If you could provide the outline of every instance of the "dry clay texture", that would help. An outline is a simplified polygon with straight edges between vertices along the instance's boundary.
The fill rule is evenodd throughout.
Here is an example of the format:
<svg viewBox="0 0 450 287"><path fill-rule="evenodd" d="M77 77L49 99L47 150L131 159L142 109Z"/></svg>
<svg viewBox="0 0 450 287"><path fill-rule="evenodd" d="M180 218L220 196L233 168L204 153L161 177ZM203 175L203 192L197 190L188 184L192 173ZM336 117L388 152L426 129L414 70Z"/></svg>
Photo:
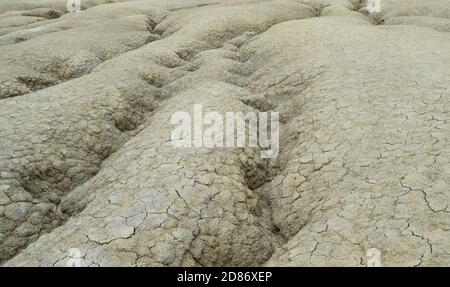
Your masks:
<svg viewBox="0 0 450 287"><path fill-rule="evenodd" d="M82 266L365 266L368 262L367 249L378 248L383 266L433 266L450 264L450 0L381 0L381 12L367 12L365 1L351 0L214 0L82 1L82 12L66 13L65 1L5 0L0 3L0 264L6 266L65 266L70 258L69 249L77 248ZM274 159L261 159L259 148L176 148L170 143L171 117L177 110L192 114L194 104L202 104L204 112L277 111L280 115L280 154Z"/></svg>

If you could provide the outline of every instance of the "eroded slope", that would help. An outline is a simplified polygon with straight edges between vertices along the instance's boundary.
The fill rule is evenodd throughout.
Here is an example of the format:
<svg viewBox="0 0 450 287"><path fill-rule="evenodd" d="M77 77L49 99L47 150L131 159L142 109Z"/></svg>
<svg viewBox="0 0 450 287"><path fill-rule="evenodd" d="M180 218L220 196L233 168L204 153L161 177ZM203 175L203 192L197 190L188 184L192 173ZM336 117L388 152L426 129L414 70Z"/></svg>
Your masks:
<svg viewBox="0 0 450 287"><path fill-rule="evenodd" d="M0 100L1 133L0 138L0 258L7 265L64 266L68 258L67 249L78 248L82 253L82 264L90 266L271 265L365 265L365 251L374 247L382 251L383 265L448 265L448 237L449 137L447 101L450 96L450 37L440 25L427 25L434 19L448 19L448 1L386 1L380 14L366 15L361 1L218 1L212 2L135 1L97 6L80 13L63 16L46 25L55 30L73 20L83 27L31 36L21 43L6 43L0 47L12 68L4 72L5 79L26 75L29 64L19 56L36 43L54 43L80 33L86 39L77 46L82 52L93 40L92 58L112 49L108 42L120 43L136 29L136 43L126 48L114 48L115 55L103 58L78 74L52 83L53 87L40 86L27 95L9 94L13 98ZM202 103L205 111L279 111L282 120L280 156L272 160L261 160L257 149L204 148L178 149L170 144L170 116L177 111L191 112L195 103ZM33 64L50 61L49 53L36 52ZM19 32L13 31L0 39L9 42ZM102 29L107 29L98 40L91 38ZM91 58L82 54L82 61Z"/></svg>

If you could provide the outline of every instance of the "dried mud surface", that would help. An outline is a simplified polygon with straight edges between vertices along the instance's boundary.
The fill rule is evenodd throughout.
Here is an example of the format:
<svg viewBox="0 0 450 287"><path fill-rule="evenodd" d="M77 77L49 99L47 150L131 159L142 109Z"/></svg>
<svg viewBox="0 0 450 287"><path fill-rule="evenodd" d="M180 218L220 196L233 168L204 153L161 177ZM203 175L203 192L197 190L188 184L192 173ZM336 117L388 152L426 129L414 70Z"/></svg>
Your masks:
<svg viewBox="0 0 450 287"><path fill-rule="evenodd" d="M0 264L7 266L66 266L69 248L80 249L84 266L365 266L367 249L379 248L384 266L438 266L450 264L450 19L450 0L383 0L381 13L371 14L364 10L364 0L210 0L84 1L81 13L65 13L66 1L2 0L0 6ZM273 159L261 159L257 148L175 148L170 144L171 116L176 111L190 111L195 103L202 103L205 111L278 111L281 118L280 155Z"/></svg>

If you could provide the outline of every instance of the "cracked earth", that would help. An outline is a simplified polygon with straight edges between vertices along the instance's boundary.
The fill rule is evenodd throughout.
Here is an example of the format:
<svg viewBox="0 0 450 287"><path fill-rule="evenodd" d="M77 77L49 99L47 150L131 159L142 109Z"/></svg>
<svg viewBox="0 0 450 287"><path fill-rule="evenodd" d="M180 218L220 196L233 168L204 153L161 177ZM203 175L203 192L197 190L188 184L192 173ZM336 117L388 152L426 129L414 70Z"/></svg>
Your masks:
<svg viewBox="0 0 450 287"><path fill-rule="evenodd" d="M0 264L4 266L65 266L70 248L80 249L82 266L366 266L368 249L379 249L383 266L441 266L450 264L450 0L382 0L380 13L368 13L362 0L164 0L128 1L82 0L82 12L66 13L66 0L0 0ZM256 148L174 148L170 142L170 117L177 111L190 111L195 103L201 103L205 112L279 111L281 122L279 157L262 160Z"/></svg>

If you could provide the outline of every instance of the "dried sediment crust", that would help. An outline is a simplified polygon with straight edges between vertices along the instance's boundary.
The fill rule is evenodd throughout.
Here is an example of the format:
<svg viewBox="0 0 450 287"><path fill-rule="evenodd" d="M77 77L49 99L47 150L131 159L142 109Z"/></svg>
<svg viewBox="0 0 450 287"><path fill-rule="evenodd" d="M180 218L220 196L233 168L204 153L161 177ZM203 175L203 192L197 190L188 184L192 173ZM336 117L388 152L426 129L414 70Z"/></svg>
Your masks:
<svg viewBox="0 0 450 287"><path fill-rule="evenodd" d="M448 19L448 1L383 1L381 13L374 15L364 11L364 1L326 0L285 1L134 1L96 6L75 15L69 14L42 22L51 32L29 36L21 43L6 43L25 29L1 36L3 61L12 67L2 77L21 77L29 72L27 62L42 66L50 60L46 52L36 52L32 61L19 55L28 54L33 45L51 45L77 35L83 39L73 51L83 51L92 44L91 56L102 59L72 77L61 77L55 82L35 86L36 91L25 95L9 92L11 98L0 100L0 258L6 266L64 266L69 258L67 251L74 247L81 251L82 264L88 266L240 266L281 265L308 266L358 266L367 264L366 251L374 247L381 251L383 265L424 266L449 264L448 249L450 160L447 104L450 96L450 40L445 26ZM170 142L170 117L177 111L191 112L195 103L202 103L205 111L278 111L282 121L280 155L274 159L261 159L257 148L174 148ZM126 41L128 36L136 42L126 47L112 48L108 43ZM79 28L61 29L70 23L80 23ZM99 57L106 51L112 51L113 56ZM92 39L101 30L102 37Z"/></svg>
<svg viewBox="0 0 450 287"><path fill-rule="evenodd" d="M14 254L40 235L61 224L67 213L75 212L81 208L65 202L60 210L58 206L63 196L98 172L101 162L131 137L147 126L145 119L149 116L148 122L153 122L152 111L159 107L159 103L177 93L177 86L183 87L183 77L193 72L197 81L227 77L238 77L220 69L215 73L210 73L207 68L192 69L197 64L186 59L207 50L213 49L229 40L251 31L259 34L279 22L312 16L312 10L309 6L287 3L281 4L268 3L230 6L219 8L211 7L209 11L187 11L184 19L182 10L175 11L164 19L176 25L176 21L192 23L176 31L165 32L164 21L153 25L152 30L165 38L101 64L89 75L34 93L1 101L5 120L8 124L3 139L4 143L22 139L18 145L5 145L3 165L5 194L26 194L25 205L10 199L5 204L5 209L12 210L20 219L10 218L9 213L4 216L4 241L2 245L4 259ZM31 124L27 127L16 128L26 120ZM194 15L203 14L202 21L195 21ZM27 112L30 108L37 113ZM75 107L68 111L67 106ZM215 10L220 16L212 14ZM275 7L280 11L272 12ZM180 84L174 84L179 78ZM74 204L83 203L76 200Z"/></svg>

